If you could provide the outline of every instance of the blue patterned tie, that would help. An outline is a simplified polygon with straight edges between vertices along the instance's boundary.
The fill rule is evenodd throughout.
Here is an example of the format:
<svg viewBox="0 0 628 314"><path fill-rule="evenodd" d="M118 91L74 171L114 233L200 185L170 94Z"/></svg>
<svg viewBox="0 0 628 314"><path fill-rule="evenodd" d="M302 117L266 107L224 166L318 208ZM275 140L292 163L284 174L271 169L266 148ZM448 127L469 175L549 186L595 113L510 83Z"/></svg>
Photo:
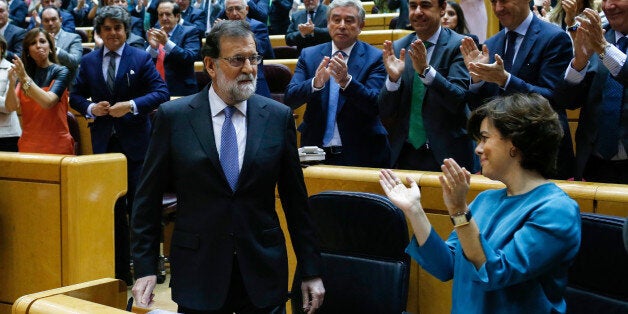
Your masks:
<svg viewBox="0 0 628 314"><path fill-rule="evenodd" d="M333 139L336 121L337 110L339 95L340 87L332 76L330 79L330 91L328 104L327 121L326 127L323 139L323 146L329 146L330 141ZM345 60L347 55L342 51L337 51L336 54L341 54Z"/></svg>
<svg viewBox="0 0 628 314"><path fill-rule="evenodd" d="M225 118L222 128L220 156L220 161L227 180L232 190L235 191L236 185L238 180L239 174L238 146L235 128L231 119L236 108L232 106L227 106L224 110Z"/></svg>
<svg viewBox="0 0 628 314"><path fill-rule="evenodd" d="M596 151L605 159L610 159L617 154L619 141L621 109L623 104L624 87L612 77L610 73L604 86L602 103L598 115L598 137L596 143ZM628 38L622 36L617 43L617 47L624 53L628 42Z"/></svg>
<svg viewBox="0 0 628 314"><path fill-rule="evenodd" d="M110 51L106 54L109 56L109 63L107 73L107 79L106 83L109 90L111 94L113 94L115 86L116 68L116 57L118 56L116 52L114 51Z"/></svg>
<svg viewBox="0 0 628 314"><path fill-rule="evenodd" d="M514 60L515 50L515 43L518 36L518 35L519 34L514 31L509 31L507 34L507 47L505 47L505 53L503 57L503 61L504 69L508 72L510 72Z"/></svg>

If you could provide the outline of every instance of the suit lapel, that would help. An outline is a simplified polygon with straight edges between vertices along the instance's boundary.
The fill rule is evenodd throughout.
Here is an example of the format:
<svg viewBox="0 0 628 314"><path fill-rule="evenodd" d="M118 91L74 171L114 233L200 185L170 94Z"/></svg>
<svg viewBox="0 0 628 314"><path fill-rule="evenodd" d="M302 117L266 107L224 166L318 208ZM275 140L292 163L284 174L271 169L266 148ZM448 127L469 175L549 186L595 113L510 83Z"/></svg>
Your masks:
<svg viewBox="0 0 628 314"><path fill-rule="evenodd" d="M322 112L327 114L328 110L329 94L330 87L330 82L328 81L321 92L322 106ZM321 46L319 53L320 53L320 57L315 65L314 72L312 76L312 78L315 74L316 69L321 60L326 56L331 56L332 50L332 46L331 42Z"/></svg>
<svg viewBox="0 0 628 314"><path fill-rule="evenodd" d="M352 80L360 80L362 73L365 69L363 66L364 57L365 53L365 48L363 42L357 41L351 52L347 66L348 70L348 73L352 76ZM339 93L337 112L340 112L346 100L345 96L341 93Z"/></svg>
<svg viewBox="0 0 628 314"><path fill-rule="evenodd" d="M505 41L506 39L505 30L501 30L503 31L499 31L497 35L495 35L495 42L494 51L489 51L489 60L491 63L496 61L495 60L494 55L497 54L503 57L505 50L504 51L505 45Z"/></svg>
<svg viewBox="0 0 628 314"><path fill-rule="evenodd" d="M213 126L208 94L208 85L203 90L194 96L189 103L190 110L187 114L192 130L200 143L202 148L210 159L212 164L223 174L223 179L226 181L220 162L213 130Z"/></svg>
<svg viewBox="0 0 628 314"><path fill-rule="evenodd" d="M316 25L321 25L327 18L326 13L323 6L321 5L319 5L315 13L315 16L312 22ZM305 15L305 19L307 20L307 12Z"/></svg>
<svg viewBox="0 0 628 314"><path fill-rule="evenodd" d="M248 99L247 106L247 135L245 153L243 160L243 163L238 182L239 187L244 180L248 173L251 165L256 157L268 123L269 113L265 108L266 104L261 101L262 98L254 94L252 97Z"/></svg>
<svg viewBox="0 0 628 314"><path fill-rule="evenodd" d="M407 41L402 44L402 47L406 49L405 65L405 69L409 69L404 71L402 75L403 82L407 82L408 86L411 90L413 85L413 81L415 76L415 72L413 68L412 62L408 52L411 48L411 43L417 39L416 34L411 34L404 39Z"/></svg>
<svg viewBox="0 0 628 314"><path fill-rule="evenodd" d="M516 75L523 65L536 41L540 35L541 27L540 23L543 23L534 15L531 23L524 37L518 50L510 72Z"/></svg>

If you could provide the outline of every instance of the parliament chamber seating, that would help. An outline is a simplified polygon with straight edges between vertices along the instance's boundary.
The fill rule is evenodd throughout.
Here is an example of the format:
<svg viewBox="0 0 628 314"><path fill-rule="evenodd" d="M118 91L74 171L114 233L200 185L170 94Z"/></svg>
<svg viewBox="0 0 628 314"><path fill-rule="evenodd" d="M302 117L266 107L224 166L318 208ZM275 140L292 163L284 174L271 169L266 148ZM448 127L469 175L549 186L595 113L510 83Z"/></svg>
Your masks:
<svg viewBox="0 0 628 314"><path fill-rule="evenodd" d="M67 112L67 119L69 130L70 133L74 141L74 154L76 155L80 155L81 151L81 142L80 131L78 122L76 118L71 112Z"/></svg>
<svg viewBox="0 0 628 314"><path fill-rule="evenodd" d="M273 47L273 52L276 60L277 59L296 59L300 56L299 55L298 49L294 46L276 46L278 47Z"/></svg>
<svg viewBox="0 0 628 314"><path fill-rule="evenodd" d="M409 274L409 257L404 251L409 242L406 220L402 211L391 203L385 196L361 192L327 191L309 196L310 212L320 240L323 269L321 277L324 283L326 292L324 303L317 313L402 313L406 308ZM302 307L301 282L295 279L292 286L291 299L292 313L299 313ZM299 278L299 268L295 278Z"/></svg>
<svg viewBox="0 0 628 314"><path fill-rule="evenodd" d="M271 98L282 103L283 103L285 90L290 81L292 77L292 73L290 69L285 65L281 64L268 64L264 63L263 67L266 80L271 93Z"/></svg>
<svg viewBox="0 0 628 314"><path fill-rule="evenodd" d="M628 313L628 254L624 248L622 233L625 218L589 213L581 213L582 236L580 249L573 264L569 270L569 282L566 293L567 307L567 312L572 314L599 313Z"/></svg>

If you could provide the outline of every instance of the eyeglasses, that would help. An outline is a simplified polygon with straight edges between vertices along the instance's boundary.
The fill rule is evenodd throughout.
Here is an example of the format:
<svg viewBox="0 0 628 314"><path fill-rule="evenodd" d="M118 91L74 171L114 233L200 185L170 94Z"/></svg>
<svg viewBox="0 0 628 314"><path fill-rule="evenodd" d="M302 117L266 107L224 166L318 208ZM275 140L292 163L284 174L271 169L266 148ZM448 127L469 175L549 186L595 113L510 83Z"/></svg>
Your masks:
<svg viewBox="0 0 628 314"><path fill-rule="evenodd" d="M243 66L246 60L249 60L250 64L253 65L257 65L262 62L263 56L261 55L252 55L254 56L247 57L241 56L225 57L221 57L219 58L228 61L231 66L237 68L239 68Z"/></svg>
<svg viewBox="0 0 628 314"><path fill-rule="evenodd" d="M229 7L225 10L228 12L238 11L242 11L246 8L242 6L231 6L233 7Z"/></svg>

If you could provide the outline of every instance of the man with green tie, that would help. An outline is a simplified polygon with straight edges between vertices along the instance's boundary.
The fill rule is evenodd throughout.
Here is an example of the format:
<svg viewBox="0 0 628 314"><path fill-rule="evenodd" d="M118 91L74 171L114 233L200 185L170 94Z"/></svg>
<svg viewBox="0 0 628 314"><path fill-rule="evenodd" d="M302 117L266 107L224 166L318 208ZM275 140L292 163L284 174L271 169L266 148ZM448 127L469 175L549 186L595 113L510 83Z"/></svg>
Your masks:
<svg viewBox="0 0 628 314"><path fill-rule="evenodd" d="M467 105L465 101L465 93L470 79L459 48L463 36L440 26L440 18L445 13L446 0L409 0L409 18L415 32L394 42L384 41L383 60L388 76L378 100L379 113L388 130L392 153L390 166L395 168L431 171L440 171L440 165L445 158L453 158L462 166L469 170L473 170L473 148L471 139L467 136L466 123Z"/></svg>

